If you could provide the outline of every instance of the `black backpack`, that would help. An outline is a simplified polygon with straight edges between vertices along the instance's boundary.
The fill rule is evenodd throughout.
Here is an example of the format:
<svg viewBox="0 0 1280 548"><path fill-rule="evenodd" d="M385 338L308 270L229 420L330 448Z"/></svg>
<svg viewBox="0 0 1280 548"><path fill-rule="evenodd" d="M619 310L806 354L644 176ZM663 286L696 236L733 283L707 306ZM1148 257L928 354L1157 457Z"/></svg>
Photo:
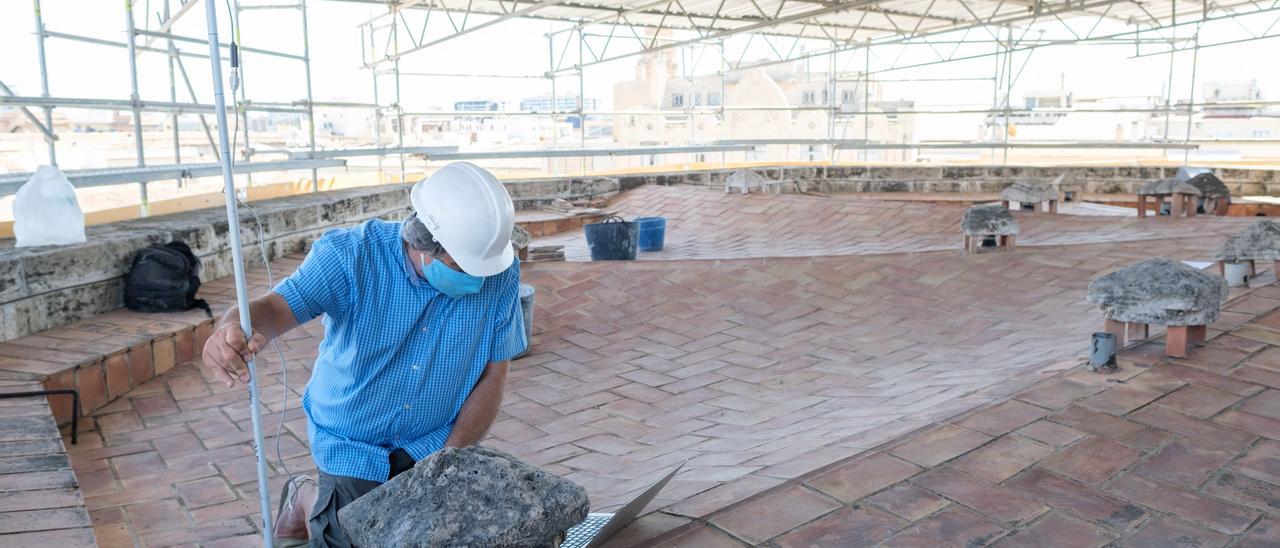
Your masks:
<svg viewBox="0 0 1280 548"><path fill-rule="evenodd" d="M199 276L200 263L186 243L175 241L164 244L154 244L138 252L126 277L124 301L128 309L143 312L175 312L188 310L192 308L201 308L212 318L211 309L205 300L195 298L200 285Z"/></svg>

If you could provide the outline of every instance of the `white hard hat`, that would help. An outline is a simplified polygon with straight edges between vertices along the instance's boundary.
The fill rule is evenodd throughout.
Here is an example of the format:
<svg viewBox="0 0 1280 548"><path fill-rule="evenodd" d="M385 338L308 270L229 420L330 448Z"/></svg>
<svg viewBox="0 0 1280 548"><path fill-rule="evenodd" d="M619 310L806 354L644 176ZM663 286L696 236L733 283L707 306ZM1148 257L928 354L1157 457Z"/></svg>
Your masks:
<svg viewBox="0 0 1280 548"><path fill-rule="evenodd" d="M513 263L514 253L510 240L514 222L514 205L504 186L488 171L466 162L457 162L448 165L412 187L410 199L418 218L466 274L484 277L501 273Z"/></svg>

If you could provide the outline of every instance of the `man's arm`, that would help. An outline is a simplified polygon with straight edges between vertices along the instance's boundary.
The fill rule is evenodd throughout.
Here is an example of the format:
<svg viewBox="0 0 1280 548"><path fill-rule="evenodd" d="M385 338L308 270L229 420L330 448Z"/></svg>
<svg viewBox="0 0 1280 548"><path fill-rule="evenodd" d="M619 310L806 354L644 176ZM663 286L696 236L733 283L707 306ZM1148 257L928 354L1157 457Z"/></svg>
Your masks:
<svg viewBox="0 0 1280 548"><path fill-rule="evenodd" d="M274 292L269 292L264 296L251 300L249 304L253 335L247 342L240 324L238 307L232 307L219 319L212 334L204 347L202 355L204 365L211 370L215 378L230 387L234 386L236 378L247 384L249 378L246 362L264 348L268 341L297 326L297 321L284 298Z"/></svg>
<svg viewBox="0 0 1280 548"><path fill-rule="evenodd" d="M464 447L478 443L485 435L495 419L501 406L508 369L509 360L489 363L462 407L444 447Z"/></svg>

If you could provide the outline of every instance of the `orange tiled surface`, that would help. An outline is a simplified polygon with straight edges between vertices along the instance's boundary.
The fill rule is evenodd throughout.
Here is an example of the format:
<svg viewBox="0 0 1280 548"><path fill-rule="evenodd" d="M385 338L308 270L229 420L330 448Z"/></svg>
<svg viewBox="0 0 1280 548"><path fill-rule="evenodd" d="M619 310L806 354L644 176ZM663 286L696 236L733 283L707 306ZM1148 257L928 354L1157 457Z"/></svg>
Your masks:
<svg viewBox="0 0 1280 548"><path fill-rule="evenodd" d="M960 249L960 221L969 204L878 200L856 195L750 194L744 196L706 187L649 185L626 193L610 204L610 210L627 218L658 215L668 217L664 251L638 254L642 260L796 257L881 254ZM1016 213L1022 232L1017 239L1018 246L1065 245L1234 234L1253 219L1200 217L1192 219L1152 218L1139 220L1133 210L1082 204L1063 204L1063 212L1083 213L1074 215ZM582 230L572 230L536 240L536 245L565 245L566 258L571 261L590 260Z"/></svg>
<svg viewBox="0 0 1280 548"><path fill-rule="evenodd" d="M616 506L679 461L691 463L648 510L650 514L614 545L659 535L813 471L979 406L997 402L1037 381L1072 367L1101 321L1097 309L1082 302L1086 284L1099 273L1160 253L1178 259L1201 259L1249 219L1146 220L1019 215L1028 245L1016 253L960 254L957 206L868 202L804 196L770 196L790 206L750 213L763 196L730 196L694 188L696 193L662 206L676 209L682 202L726 203L700 221L721 223L711 240L670 249L695 256L731 236L727 211L736 207L748 237L733 257L770 252L807 257L616 263L540 263L526 266L526 280L538 288L533 351L513 366L505 407L486 443L545 466L589 488L595 510ZM95 413L70 458L102 545L256 544L257 503L246 394L210 383L199 364L189 360L136 387ZM274 352L260 360L274 492L284 477L275 453L277 414L286 389L290 404L278 441L281 458L294 473L311 470L299 400L323 329L317 321L284 337L281 346L290 374L285 388ZM791 198L839 205L841 211L861 211L811 226ZM804 498L793 510L796 519L837 511L834 501L788 485ZM231 279L205 285L206 298L225 305L231 298ZM1219 330L1250 318L1250 310L1224 314ZM249 273L254 293L266 290L265 274L260 268ZM678 220L667 227L669 243L689 230ZM296 266L297 258L273 263L277 278ZM1081 245L1049 245L1065 234L1078 234ZM659 197L647 186L622 201ZM930 516L927 505L901 512ZM801 246L808 234L824 244ZM914 506L908 492L901 505Z"/></svg>
<svg viewBox="0 0 1280 548"><path fill-rule="evenodd" d="M1224 331L1184 359L1164 359L1161 342L1148 342L1122 354L1118 371L1102 375L1077 368L1001 401L785 483L666 534L655 541L665 546L981 546L1256 546L1280 546L1280 336L1280 286L1260 288L1227 308L1251 321ZM665 530L662 514L644 517L635 529Z"/></svg>

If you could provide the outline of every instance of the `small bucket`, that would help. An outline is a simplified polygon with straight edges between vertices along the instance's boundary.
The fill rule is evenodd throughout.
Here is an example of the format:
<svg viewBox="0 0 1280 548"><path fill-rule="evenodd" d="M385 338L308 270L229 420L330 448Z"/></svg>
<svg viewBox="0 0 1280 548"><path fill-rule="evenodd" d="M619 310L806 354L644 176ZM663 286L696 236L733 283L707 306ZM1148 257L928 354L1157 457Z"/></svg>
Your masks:
<svg viewBox="0 0 1280 548"><path fill-rule="evenodd" d="M1116 338L1116 334L1105 332L1094 332L1092 336L1090 351L1089 364L1090 369L1095 371L1115 366Z"/></svg>
<svg viewBox="0 0 1280 548"><path fill-rule="evenodd" d="M1224 265L1224 276L1230 287L1239 287L1247 285L1248 281L1248 264L1241 262L1226 262Z"/></svg>
<svg viewBox="0 0 1280 548"><path fill-rule="evenodd" d="M634 260L637 252L639 227L637 223L624 221L621 217L613 216L600 223L588 224L583 226L592 261L617 260Z"/></svg>
<svg viewBox="0 0 1280 548"><path fill-rule="evenodd" d="M639 226L638 239L638 249L645 252L660 251L663 249L665 234L666 218L659 216L657 217L642 217L635 219L635 223Z"/></svg>
<svg viewBox="0 0 1280 548"><path fill-rule="evenodd" d="M534 301L536 290L532 285L521 283L519 289L519 296L523 319L523 324L526 347L526 349L512 359L519 359L527 354L532 345L532 340L531 336L534 311Z"/></svg>

